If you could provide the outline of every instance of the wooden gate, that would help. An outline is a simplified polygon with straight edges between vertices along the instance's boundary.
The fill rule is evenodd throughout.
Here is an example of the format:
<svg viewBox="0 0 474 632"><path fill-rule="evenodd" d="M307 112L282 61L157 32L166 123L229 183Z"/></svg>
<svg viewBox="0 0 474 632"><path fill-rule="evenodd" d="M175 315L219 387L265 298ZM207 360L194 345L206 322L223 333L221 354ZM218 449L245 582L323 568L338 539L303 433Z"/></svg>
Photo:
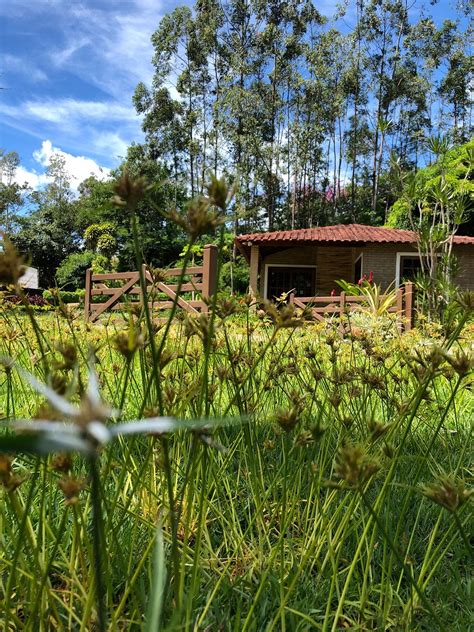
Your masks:
<svg viewBox="0 0 474 632"><path fill-rule="evenodd" d="M324 321L330 316L337 316L341 317L348 312L354 311L368 302L365 296L348 296L345 292L341 292L339 296L297 297L290 294L290 301L297 307L304 309L311 309L312 316L317 320ZM395 301L387 310L387 312L397 314L400 329L407 331L411 330L413 326L414 313L413 298L413 284L410 282L397 289ZM381 295L378 300L383 301L386 297L386 295Z"/></svg>
<svg viewBox="0 0 474 632"><path fill-rule="evenodd" d="M181 309L191 313L197 313L201 311L207 311L207 303L202 299L207 299L215 292L217 277L217 245L205 245L203 253L203 265L198 267L190 267L186 269L186 277L180 288L180 295L177 297L178 285L178 278L183 271L179 268L169 269L162 272L166 278L166 282L161 279L154 279L152 274L144 265L142 269L147 285L146 293L150 309L155 310L171 309L175 301ZM95 322L99 316L110 310L125 310L143 304L142 290L140 284L140 275L138 271L97 274L93 274L91 268L86 271L85 300L84 306L86 322Z"/></svg>

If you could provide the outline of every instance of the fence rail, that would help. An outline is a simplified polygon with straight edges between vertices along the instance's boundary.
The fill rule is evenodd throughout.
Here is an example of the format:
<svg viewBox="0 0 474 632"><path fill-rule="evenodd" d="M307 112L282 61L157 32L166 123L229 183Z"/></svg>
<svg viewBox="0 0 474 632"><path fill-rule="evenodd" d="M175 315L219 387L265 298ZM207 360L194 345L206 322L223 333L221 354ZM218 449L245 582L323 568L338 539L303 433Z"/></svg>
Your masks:
<svg viewBox="0 0 474 632"><path fill-rule="evenodd" d="M206 245L203 250L203 265L186 268L186 279L179 289L177 279L183 271L179 268L175 268L164 271L165 279L175 279L169 283L162 280L154 280L152 273L145 266L141 267L146 284L146 295L150 309L155 310L169 309L176 303L182 309L188 312L195 313L202 311L207 311L207 304L204 299L209 298L215 292L217 279L217 245ZM94 322L103 314L111 310L125 310L135 305L139 306L143 304L143 294L140 282L140 271L93 274L92 269L87 269L86 274L84 312L86 322ZM98 297L106 297L105 301L97 301ZM190 293L191 297L181 296Z"/></svg>
<svg viewBox="0 0 474 632"><path fill-rule="evenodd" d="M337 296L296 297L293 293L290 296L290 302L302 309L311 309L312 314L315 319L321 321L325 321L327 316L338 315L342 318L343 314L349 313L358 309L368 302L366 296L348 296L344 291ZM410 282L399 288L397 291L393 302L386 311L390 313L396 313L398 317L399 328L405 331L413 329L414 317L413 284ZM385 301L389 295L380 295L378 298L379 302Z"/></svg>

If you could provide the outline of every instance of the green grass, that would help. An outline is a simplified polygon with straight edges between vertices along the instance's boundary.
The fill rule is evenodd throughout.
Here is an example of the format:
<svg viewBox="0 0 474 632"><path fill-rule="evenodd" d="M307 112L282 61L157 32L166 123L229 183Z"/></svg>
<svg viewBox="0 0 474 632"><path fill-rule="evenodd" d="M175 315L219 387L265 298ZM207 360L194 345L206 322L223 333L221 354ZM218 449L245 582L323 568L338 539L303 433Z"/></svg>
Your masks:
<svg viewBox="0 0 474 632"><path fill-rule="evenodd" d="M15 455L2 459L0 586L5 629L16 630L239 630L467 630L470 626L469 548L472 513L461 486L453 511L446 510L443 489L452 499L456 483L471 483L472 369L459 355L470 350L474 338L461 313L459 331L446 338L437 330L401 334L382 318L343 338L321 325L300 323L297 317L257 318L246 306L219 302L215 317L185 320L153 332L153 346L144 315L87 327L77 318L45 313L35 319L36 334L28 318L18 310L1 312L1 354L15 360L0 372L0 410L7 419L57 418L57 414L15 368L23 367L75 404L85 397L88 353L93 350L103 398L125 421L166 414L184 420L209 418L209 430L179 431L165 435L122 437L89 458L74 454L69 474L55 456ZM431 494L438 503L421 492L445 473L452 477ZM442 351L434 352L432 336ZM240 312L224 319L224 312ZM96 590L99 575L103 590Z"/></svg>

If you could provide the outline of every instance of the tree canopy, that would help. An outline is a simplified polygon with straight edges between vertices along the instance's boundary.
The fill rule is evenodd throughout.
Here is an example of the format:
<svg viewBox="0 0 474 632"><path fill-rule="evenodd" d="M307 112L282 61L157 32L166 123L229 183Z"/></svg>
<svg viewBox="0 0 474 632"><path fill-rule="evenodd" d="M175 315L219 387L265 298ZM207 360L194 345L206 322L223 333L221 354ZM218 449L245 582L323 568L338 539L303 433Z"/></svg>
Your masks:
<svg viewBox="0 0 474 632"><path fill-rule="evenodd" d="M427 198L434 195L441 186L445 188L448 197L457 203L462 202L462 215L459 222L459 230L462 234L474 235L474 139L467 143L450 149L439 147L440 153L437 161L416 173L401 173L402 190L399 198L393 205L388 216L387 226L394 227L412 229L413 225L410 213L413 209L414 201Z"/></svg>
<svg viewBox="0 0 474 632"><path fill-rule="evenodd" d="M351 0L340 5L334 18L326 17L311 0L196 0L193 6L177 7L162 17L152 37L154 74L149 85L142 81L136 87L132 102L143 123L144 142L132 143L122 164L105 181L90 176L74 192L61 154L53 156L47 170L49 183L35 192L16 182L20 156L14 151L0 153L0 230L10 235L19 249L40 269L42 284L75 283L83 267L90 264L128 269L136 264L128 213L112 204L113 181L126 169L133 176L144 176L153 186L136 211L142 259L160 268L176 261L186 242L183 232L166 216L195 196L203 193L210 174L223 175L234 184L235 195L225 229L230 236L246 231L297 228L352 222L409 227L414 195L419 200L439 183L466 206L458 231L474 234L472 176L467 166L472 156L472 56L468 49L471 32L462 6L457 20L434 21L425 6L419 14L404 0ZM106 231L94 241L90 235L106 227ZM437 153L433 144L437 138L444 151Z"/></svg>
<svg viewBox="0 0 474 632"><path fill-rule="evenodd" d="M179 7L164 16L152 38L155 54L152 61L155 70L152 85L138 84L134 98L136 109L142 115L147 146L154 157L166 164L175 183L182 182L192 195L202 191L207 169L237 178L235 230L294 228L348 221L383 223L396 197L389 175L390 157L396 156L405 169L418 170L428 159L424 139L434 133L448 135L452 144L467 142L472 133L472 93L470 89L472 58L468 53L469 29L448 18L439 25L423 10L418 18L405 0L357 0L341 5L336 21L327 19L310 0L273 1L245 0L198 0L193 7Z"/></svg>

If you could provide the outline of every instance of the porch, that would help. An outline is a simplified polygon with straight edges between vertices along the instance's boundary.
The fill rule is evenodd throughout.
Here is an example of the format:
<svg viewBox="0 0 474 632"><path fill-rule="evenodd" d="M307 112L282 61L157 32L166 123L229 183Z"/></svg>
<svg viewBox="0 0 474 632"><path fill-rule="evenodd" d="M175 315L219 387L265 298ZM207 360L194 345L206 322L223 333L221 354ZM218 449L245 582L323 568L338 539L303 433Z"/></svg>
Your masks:
<svg viewBox="0 0 474 632"><path fill-rule="evenodd" d="M417 236L412 231L352 224L268 233L256 233L238 236L235 241L236 246L249 263L249 290L253 295L273 300L285 292L293 291L296 297L330 296L334 291L339 292L338 279L356 283L365 275L373 274L374 282L385 291L389 287L398 288L406 281L412 281L422 266L417 248ZM474 237L455 236L453 240L453 250L459 269L455 280L459 287L466 289L474 289Z"/></svg>

